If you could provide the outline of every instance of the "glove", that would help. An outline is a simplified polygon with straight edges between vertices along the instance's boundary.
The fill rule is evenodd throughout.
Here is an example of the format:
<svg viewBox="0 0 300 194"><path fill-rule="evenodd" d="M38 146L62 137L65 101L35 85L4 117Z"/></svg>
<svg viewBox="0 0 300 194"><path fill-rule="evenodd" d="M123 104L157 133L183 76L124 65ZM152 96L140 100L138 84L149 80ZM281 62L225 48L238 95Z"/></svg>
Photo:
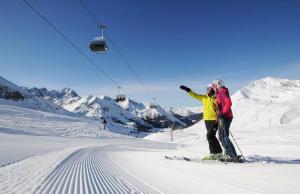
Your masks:
<svg viewBox="0 0 300 194"><path fill-rule="evenodd" d="M190 92L191 90L191 89L183 85L182 86L181 84L180 89L187 91L185 92Z"/></svg>

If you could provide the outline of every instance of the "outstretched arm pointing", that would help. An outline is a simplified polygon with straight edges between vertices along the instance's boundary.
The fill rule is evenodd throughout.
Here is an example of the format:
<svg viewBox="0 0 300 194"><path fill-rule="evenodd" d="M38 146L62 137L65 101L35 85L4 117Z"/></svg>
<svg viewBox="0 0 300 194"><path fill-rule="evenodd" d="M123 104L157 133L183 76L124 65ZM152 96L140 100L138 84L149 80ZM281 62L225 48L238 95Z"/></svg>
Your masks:
<svg viewBox="0 0 300 194"><path fill-rule="evenodd" d="M191 89L183 85L182 86L181 84L180 89L187 91L185 92L190 92L191 90Z"/></svg>

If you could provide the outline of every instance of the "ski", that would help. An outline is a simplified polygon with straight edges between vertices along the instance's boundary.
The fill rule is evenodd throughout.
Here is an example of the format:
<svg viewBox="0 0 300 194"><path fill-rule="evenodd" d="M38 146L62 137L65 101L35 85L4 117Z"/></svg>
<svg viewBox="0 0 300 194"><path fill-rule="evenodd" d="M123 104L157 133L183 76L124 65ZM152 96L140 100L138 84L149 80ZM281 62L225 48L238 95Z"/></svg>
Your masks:
<svg viewBox="0 0 300 194"><path fill-rule="evenodd" d="M191 161L193 160L187 157L177 156L165 156L166 159L171 160L182 160L187 161Z"/></svg>
<svg viewBox="0 0 300 194"><path fill-rule="evenodd" d="M247 162L243 160L239 158L240 159L229 159L221 158L212 160L199 158L191 158L183 156L165 156L164 155L165 159L172 160L176 160L192 162L203 163L242 163Z"/></svg>

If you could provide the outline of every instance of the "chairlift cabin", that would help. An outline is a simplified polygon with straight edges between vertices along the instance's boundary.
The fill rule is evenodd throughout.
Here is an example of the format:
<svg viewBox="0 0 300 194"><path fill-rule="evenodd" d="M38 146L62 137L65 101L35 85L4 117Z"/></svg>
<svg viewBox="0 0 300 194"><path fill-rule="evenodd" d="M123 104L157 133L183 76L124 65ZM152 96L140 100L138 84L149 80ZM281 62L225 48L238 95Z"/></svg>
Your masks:
<svg viewBox="0 0 300 194"><path fill-rule="evenodd" d="M105 40L104 37L95 37L93 41L92 40L89 46L89 48L92 50L90 51L97 52L103 52L107 51L108 48Z"/></svg>
<svg viewBox="0 0 300 194"><path fill-rule="evenodd" d="M152 109L156 109L157 107L157 105L153 103L150 103L149 108Z"/></svg>
<svg viewBox="0 0 300 194"><path fill-rule="evenodd" d="M101 25L100 24L100 28L102 32L102 36L98 37L95 37L90 43L89 48L92 50L90 51L97 52L106 52L108 49L106 41L104 34L104 28L107 26Z"/></svg>
<svg viewBox="0 0 300 194"><path fill-rule="evenodd" d="M122 102L126 100L126 96L124 95L119 94L118 96L117 94L116 101L117 102Z"/></svg>
<svg viewBox="0 0 300 194"><path fill-rule="evenodd" d="M116 98L116 102L122 102L126 100L126 96L124 94L120 94L120 90L121 88L122 87L118 86L118 92Z"/></svg>
<svg viewBox="0 0 300 194"><path fill-rule="evenodd" d="M156 99L157 98L153 97L153 103L150 103L149 108L152 109L156 109L157 108Z"/></svg>

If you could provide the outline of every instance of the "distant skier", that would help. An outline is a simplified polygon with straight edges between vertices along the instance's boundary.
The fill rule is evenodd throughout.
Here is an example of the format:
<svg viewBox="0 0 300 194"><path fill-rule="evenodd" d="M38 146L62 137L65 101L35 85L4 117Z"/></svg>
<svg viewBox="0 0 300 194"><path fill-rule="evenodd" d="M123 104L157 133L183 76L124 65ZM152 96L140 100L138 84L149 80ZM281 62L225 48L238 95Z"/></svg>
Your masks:
<svg viewBox="0 0 300 194"><path fill-rule="evenodd" d="M234 146L229 138L229 129L233 118L233 114L231 108L232 103L230 98L228 89L225 86L223 81L221 80L217 80L213 81L212 86L215 90L216 94L216 105L218 117L219 125L219 130L218 135L219 133L219 139L222 145L225 150L225 155L231 157L227 159L239 160L238 159L237 154L235 149Z"/></svg>
<svg viewBox="0 0 300 194"><path fill-rule="evenodd" d="M212 85L207 85L207 94L203 94L203 95L195 93L189 88L181 84L180 89L184 90L192 97L202 102L203 104L203 117L207 131L207 135L206 136L209 144L210 156L205 157L202 159L216 159L222 156L222 149L218 140L216 137L216 133L218 128L217 118L217 114L216 112L214 103L215 99L215 92L211 86Z"/></svg>
<svg viewBox="0 0 300 194"><path fill-rule="evenodd" d="M105 118L103 118L103 123L104 129L105 131L106 127L107 122Z"/></svg>

